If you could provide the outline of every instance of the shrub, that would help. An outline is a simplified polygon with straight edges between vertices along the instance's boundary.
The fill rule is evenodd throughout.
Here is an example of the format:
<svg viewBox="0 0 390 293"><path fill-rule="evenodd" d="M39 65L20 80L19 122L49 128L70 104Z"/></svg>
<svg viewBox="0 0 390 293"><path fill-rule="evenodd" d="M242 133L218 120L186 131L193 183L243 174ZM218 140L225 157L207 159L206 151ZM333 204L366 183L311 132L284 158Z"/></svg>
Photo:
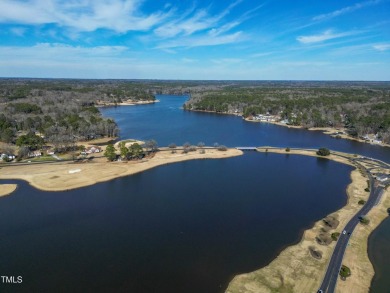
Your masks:
<svg viewBox="0 0 390 293"><path fill-rule="evenodd" d="M288 146L285 150L286 152L290 152L290 148Z"/></svg>
<svg viewBox="0 0 390 293"><path fill-rule="evenodd" d="M351 275L351 271L350 268L344 265L343 264L340 270L340 273L339 273L342 279L344 280Z"/></svg>
<svg viewBox="0 0 390 293"><path fill-rule="evenodd" d="M332 240L331 236L327 233L321 233L315 238L318 244L327 246L328 245L332 242Z"/></svg>
<svg viewBox="0 0 390 293"><path fill-rule="evenodd" d="M359 206L360 205L363 205L367 202L366 201L361 199L361 200L358 201Z"/></svg>
<svg viewBox="0 0 390 293"><path fill-rule="evenodd" d="M227 147L223 145L220 145L218 148L219 151L227 151Z"/></svg>
<svg viewBox="0 0 390 293"><path fill-rule="evenodd" d="M339 220L334 216L327 216L327 217L323 219L323 221L325 224L327 226L333 229L337 228L339 224Z"/></svg>
<svg viewBox="0 0 390 293"><path fill-rule="evenodd" d="M316 153L318 154L316 155L322 156L326 156L330 155L330 150L326 148L320 148Z"/></svg>
<svg viewBox="0 0 390 293"><path fill-rule="evenodd" d="M309 249L309 251L312 257L316 259L321 259L322 257L322 252L318 250L316 250L314 246L310 246Z"/></svg>
<svg viewBox="0 0 390 293"><path fill-rule="evenodd" d="M360 223L366 225L368 225L370 221L367 217L363 216L359 218Z"/></svg>
<svg viewBox="0 0 390 293"><path fill-rule="evenodd" d="M340 233L339 232L335 232L331 234L331 238L335 241L337 241L339 236L340 236Z"/></svg>
<svg viewBox="0 0 390 293"><path fill-rule="evenodd" d="M192 145L187 149L191 152L196 151L197 147L196 149L196 146Z"/></svg>

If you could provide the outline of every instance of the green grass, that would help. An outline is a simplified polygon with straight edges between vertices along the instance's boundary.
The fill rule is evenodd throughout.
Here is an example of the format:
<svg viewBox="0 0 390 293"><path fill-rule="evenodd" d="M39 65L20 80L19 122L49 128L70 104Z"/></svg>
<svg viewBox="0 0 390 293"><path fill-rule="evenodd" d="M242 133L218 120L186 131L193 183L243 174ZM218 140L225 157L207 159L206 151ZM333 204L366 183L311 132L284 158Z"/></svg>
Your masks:
<svg viewBox="0 0 390 293"><path fill-rule="evenodd" d="M56 161L56 159L51 156L39 156L41 157L30 158L32 159L27 159L27 161L35 162L48 161Z"/></svg>

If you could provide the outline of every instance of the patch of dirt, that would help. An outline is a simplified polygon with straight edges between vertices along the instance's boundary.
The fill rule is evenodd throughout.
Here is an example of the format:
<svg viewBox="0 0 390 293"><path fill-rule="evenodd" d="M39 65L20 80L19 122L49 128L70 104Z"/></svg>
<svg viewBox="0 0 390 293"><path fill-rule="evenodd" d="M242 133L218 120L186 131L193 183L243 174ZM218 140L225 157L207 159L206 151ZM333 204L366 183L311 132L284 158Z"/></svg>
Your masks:
<svg viewBox="0 0 390 293"><path fill-rule="evenodd" d="M321 259L322 257L322 252L318 250L313 246L309 246L309 251L312 257L316 259Z"/></svg>

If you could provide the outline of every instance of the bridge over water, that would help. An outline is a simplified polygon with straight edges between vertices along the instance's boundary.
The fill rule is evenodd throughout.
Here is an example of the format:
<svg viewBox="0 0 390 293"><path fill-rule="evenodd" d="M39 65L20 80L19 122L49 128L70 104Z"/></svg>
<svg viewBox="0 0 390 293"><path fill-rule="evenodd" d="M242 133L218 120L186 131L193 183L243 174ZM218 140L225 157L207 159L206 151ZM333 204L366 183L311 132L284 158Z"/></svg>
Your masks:
<svg viewBox="0 0 390 293"><path fill-rule="evenodd" d="M244 151L256 151L257 149L257 147L236 147L236 149Z"/></svg>

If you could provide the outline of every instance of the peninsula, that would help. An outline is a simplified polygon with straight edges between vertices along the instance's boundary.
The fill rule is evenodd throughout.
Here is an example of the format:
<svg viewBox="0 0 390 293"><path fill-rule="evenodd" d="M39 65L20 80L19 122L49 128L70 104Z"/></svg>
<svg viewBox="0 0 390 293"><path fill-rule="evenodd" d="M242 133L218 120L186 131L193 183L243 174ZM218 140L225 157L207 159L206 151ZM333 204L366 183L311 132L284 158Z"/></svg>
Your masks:
<svg viewBox="0 0 390 293"><path fill-rule="evenodd" d="M63 191L83 187L110 180L116 178L130 175L163 165L178 162L196 159L214 159L225 158L242 155L242 151L232 148L225 151L221 151L216 148L212 148L202 147L203 152L198 151L185 153L179 151L173 152L168 148L160 148L161 150L146 158L134 161L123 161L107 162L106 157L100 157L84 163L76 163L72 161L68 161L64 162L58 161L43 164L39 163L30 163L24 164L12 163L0 169L0 179L20 179L28 182L37 189L48 191Z"/></svg>
<svg viewBox="0 0 390 293"><path fill-rule="evenodd" d="M17 186L16 184L0 184L0 197L5 196L10 194L16 190Z"/></svg>
<svg viewBox="0 0 390 293"><path fill-rule="evenodd" d="M262 292L316 292L320 286L336 243L330 238L337 238L341 236L344 228L351 218L355 216L362 207L363 202L367 201L369 194L367 190L367 175L356 165L356 169L351 172L351 182L347 188L348 201L346 206L314 224L312 228L304 231L300 242L287 248L280 253L278 257L265 267L250 273L246 273L236 276L230 283L225 293L232 293L243 292L247 293ZM344 292L348 291L362 293L368 292L374 271L367 254L367 241L370 234L388 215L387 209L390 205L390 191L387 187L383 193L377 205L372 208L366 216L370 221L368 225L358 225L351 235L348 248L342 262L351 269L352 273L346 280L337 282L336 292ZM301 155L319 157L314 150L295 149L295 150L267 147L257 148L258 152L268 152L289 155ZM344 164L353 165L354 155L337 152L333 152L329 155L320 159L330 159ZM390 165L380 163L372 170L390 175ZM338 224L332 227L328 225L332 219ZM329 236L328 241L325 234Z"/></svg>

